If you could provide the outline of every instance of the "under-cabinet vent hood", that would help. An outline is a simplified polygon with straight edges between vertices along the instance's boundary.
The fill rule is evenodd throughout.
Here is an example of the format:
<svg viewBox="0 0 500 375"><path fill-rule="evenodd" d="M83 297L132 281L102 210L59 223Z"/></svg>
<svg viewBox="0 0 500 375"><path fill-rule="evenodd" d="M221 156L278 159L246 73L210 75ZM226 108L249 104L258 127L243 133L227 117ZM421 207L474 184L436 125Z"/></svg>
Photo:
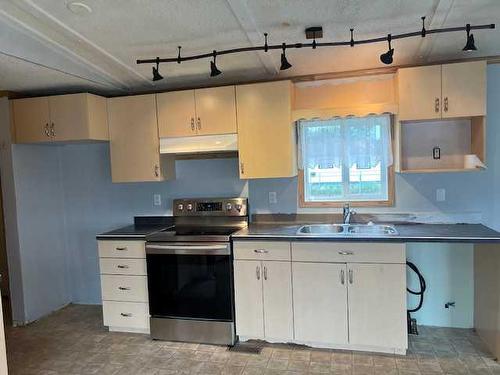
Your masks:
<svg viewBox="0 0 500 375"><path fill-rule="evenodd" d="M222 135L212 135L188 137L166 138L160 138L160 154L174 154L178 155L187 154L222 153L229 152L235 152L238 150L237 143L237 134L226 134Z"/></svg>

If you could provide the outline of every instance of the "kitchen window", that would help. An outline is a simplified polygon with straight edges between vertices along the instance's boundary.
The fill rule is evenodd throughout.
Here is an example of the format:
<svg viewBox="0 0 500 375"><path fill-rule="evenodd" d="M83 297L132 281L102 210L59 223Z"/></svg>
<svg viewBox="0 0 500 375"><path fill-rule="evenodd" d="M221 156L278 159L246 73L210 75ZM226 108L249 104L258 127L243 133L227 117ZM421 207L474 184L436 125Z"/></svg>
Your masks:
<svg viewBox="0 0 500 375"><path fill-rule="evenodd" d="M299 121L300 150L299 167L301 171L299 185L300 205L304 207L338 206L345 202L351 202L357 206L369 206L392 205L394 188L391 125L391 115L371 115L364 117L357 117L335 118L327 120L303 120Z"/></svg>

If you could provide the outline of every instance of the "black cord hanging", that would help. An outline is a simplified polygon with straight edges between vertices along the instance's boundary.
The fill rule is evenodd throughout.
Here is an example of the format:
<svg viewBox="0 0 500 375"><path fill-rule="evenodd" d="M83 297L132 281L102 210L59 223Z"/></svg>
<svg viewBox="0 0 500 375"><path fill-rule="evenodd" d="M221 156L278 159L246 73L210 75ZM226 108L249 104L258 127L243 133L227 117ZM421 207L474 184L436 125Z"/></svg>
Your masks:
<svg viewBox="0 0 500 375"><path fill-rule="evenodd" d="M178 47L178 52L177 63L180 64L181 62L181 48L183 47L179 46Z"/></svg>
<svg viewBox="0 0 500 375"><path fill-rule="evenodd" d="M354 47L355 43L353 36L353 32L354 30L352 27L350 30L351 39L350 40L350 46L353 47Z"/></svg>
<svg viewBox="0 0 500 375"><path fill-rule="evenodd" d="M425 18L426 18L424 15L422 18L421 16L422 24L421 37L425 37L426 35L425 22Z"/></svg>
<svg viewBox="0 0 500 375"><path fill-rule="evenodd" d="M264 52L268 52L268 33L264 33L265 41L264 48Z"/></svg>

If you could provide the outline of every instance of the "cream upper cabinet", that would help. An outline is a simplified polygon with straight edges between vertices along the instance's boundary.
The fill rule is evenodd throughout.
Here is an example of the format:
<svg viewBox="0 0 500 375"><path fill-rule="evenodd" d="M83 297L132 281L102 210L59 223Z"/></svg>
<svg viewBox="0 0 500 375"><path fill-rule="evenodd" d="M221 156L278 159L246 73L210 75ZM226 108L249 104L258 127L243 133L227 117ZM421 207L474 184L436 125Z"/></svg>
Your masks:
<svg viewBox="0 0 500 375"><path fill-rule="evenodd" d="M443 102L442 111L442 118L448 118L482 116L486 115L486 61L471 62L442 65L442 97Z"/></svg>
<svg viewBox="0 0 500 375"><path fill-rule="evenodd" d="M296 148L295 127L291 120L292 90L291 82L286 81L271 82L236 86L236 94L238 125L238 141L240 168L240 178L265 178L288 177L297 175L296 158Z"/></svg>
<svg viewBox="0 0 500 375"><path fill-rule="evenodd" d="M406 264L347 264L348 274L349 337L350 343L354 345L383 346L395 348L407 348L406 317Z"/></svg>
<svg viewBox="0 0 500 375"><path fill-rule="evenodd" d="M201 135L212 135L237 133L236 105L235 90L235 86L226 86L220 87L201 89L195 90L196 118L197 133Z"/></svg>
<svg viewBox="0 0 500 375"><path fill-rule="evenodd" d="M25 99L12 100L13 116L17 143L50 142L54 141L109 140L108 131L106 99L92 94L82 93L74 94Z"/></svg>
<svg viewBox="0 0 500 375"><path fill-rule="evenodd" d="M40 97L36 98L18 99L11 101L11 105L15 130L16 143L29 143L46 142L51 141L50 132L49 128L50 124L49 101L47 97Z"/></svg>
<svg viewBox="0 0 500 375"><path fill-rule="evenodd" d="M173 171L164 169L160 164L160 159L155 94L147 95L131 96L108 99L108 115L110 139L111 165L112 178L114 182L160 181L170 177Z"/></svg>
<svg viewBox="0 0 500 375"><path fill-rule="evenodd" d="M398 69L399 120L405 121L482 116L486 116L486 62L481 61Z"/></svg>
<svg viewBox="0 0 500 375"><path fill-rule="evenodd" d="M158 117L159 135L161 137L179 137L196 135L196 128L195 119L196 121L194 90L188 90L184 91L177 91L157 94Z"/></svg>
<svg viewBox="0 0 500 375"><path fill-rule="evenodd" d="M399 118L401 121L408 120L420 120L441 118L441 65L398 69L398 79L399 111Z"/></svg>
<svg viewBox="0 0 500 375"><path fill-rule="evenodd" d="M157 94L159 129L160 137L177 137L203 135L227 134L236 133L236 114L235 91L234 86L220 87L170 92Z"/></svg>

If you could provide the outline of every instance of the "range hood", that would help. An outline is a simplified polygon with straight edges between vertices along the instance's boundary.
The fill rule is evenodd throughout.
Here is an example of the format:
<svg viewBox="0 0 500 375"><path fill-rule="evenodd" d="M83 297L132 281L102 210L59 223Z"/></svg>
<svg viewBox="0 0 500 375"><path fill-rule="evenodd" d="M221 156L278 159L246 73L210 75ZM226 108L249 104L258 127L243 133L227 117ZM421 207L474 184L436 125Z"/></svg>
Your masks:
<svg viewBox="0 0 500 375"><path fill-rule="evenodd" d="M237 134L225 134L223 135L212 135L187 137L167 138L160 138L160 154L167 154L176 155L191 154L223 153L230 152L237 152L238 148L237 139Z"/></svg>

